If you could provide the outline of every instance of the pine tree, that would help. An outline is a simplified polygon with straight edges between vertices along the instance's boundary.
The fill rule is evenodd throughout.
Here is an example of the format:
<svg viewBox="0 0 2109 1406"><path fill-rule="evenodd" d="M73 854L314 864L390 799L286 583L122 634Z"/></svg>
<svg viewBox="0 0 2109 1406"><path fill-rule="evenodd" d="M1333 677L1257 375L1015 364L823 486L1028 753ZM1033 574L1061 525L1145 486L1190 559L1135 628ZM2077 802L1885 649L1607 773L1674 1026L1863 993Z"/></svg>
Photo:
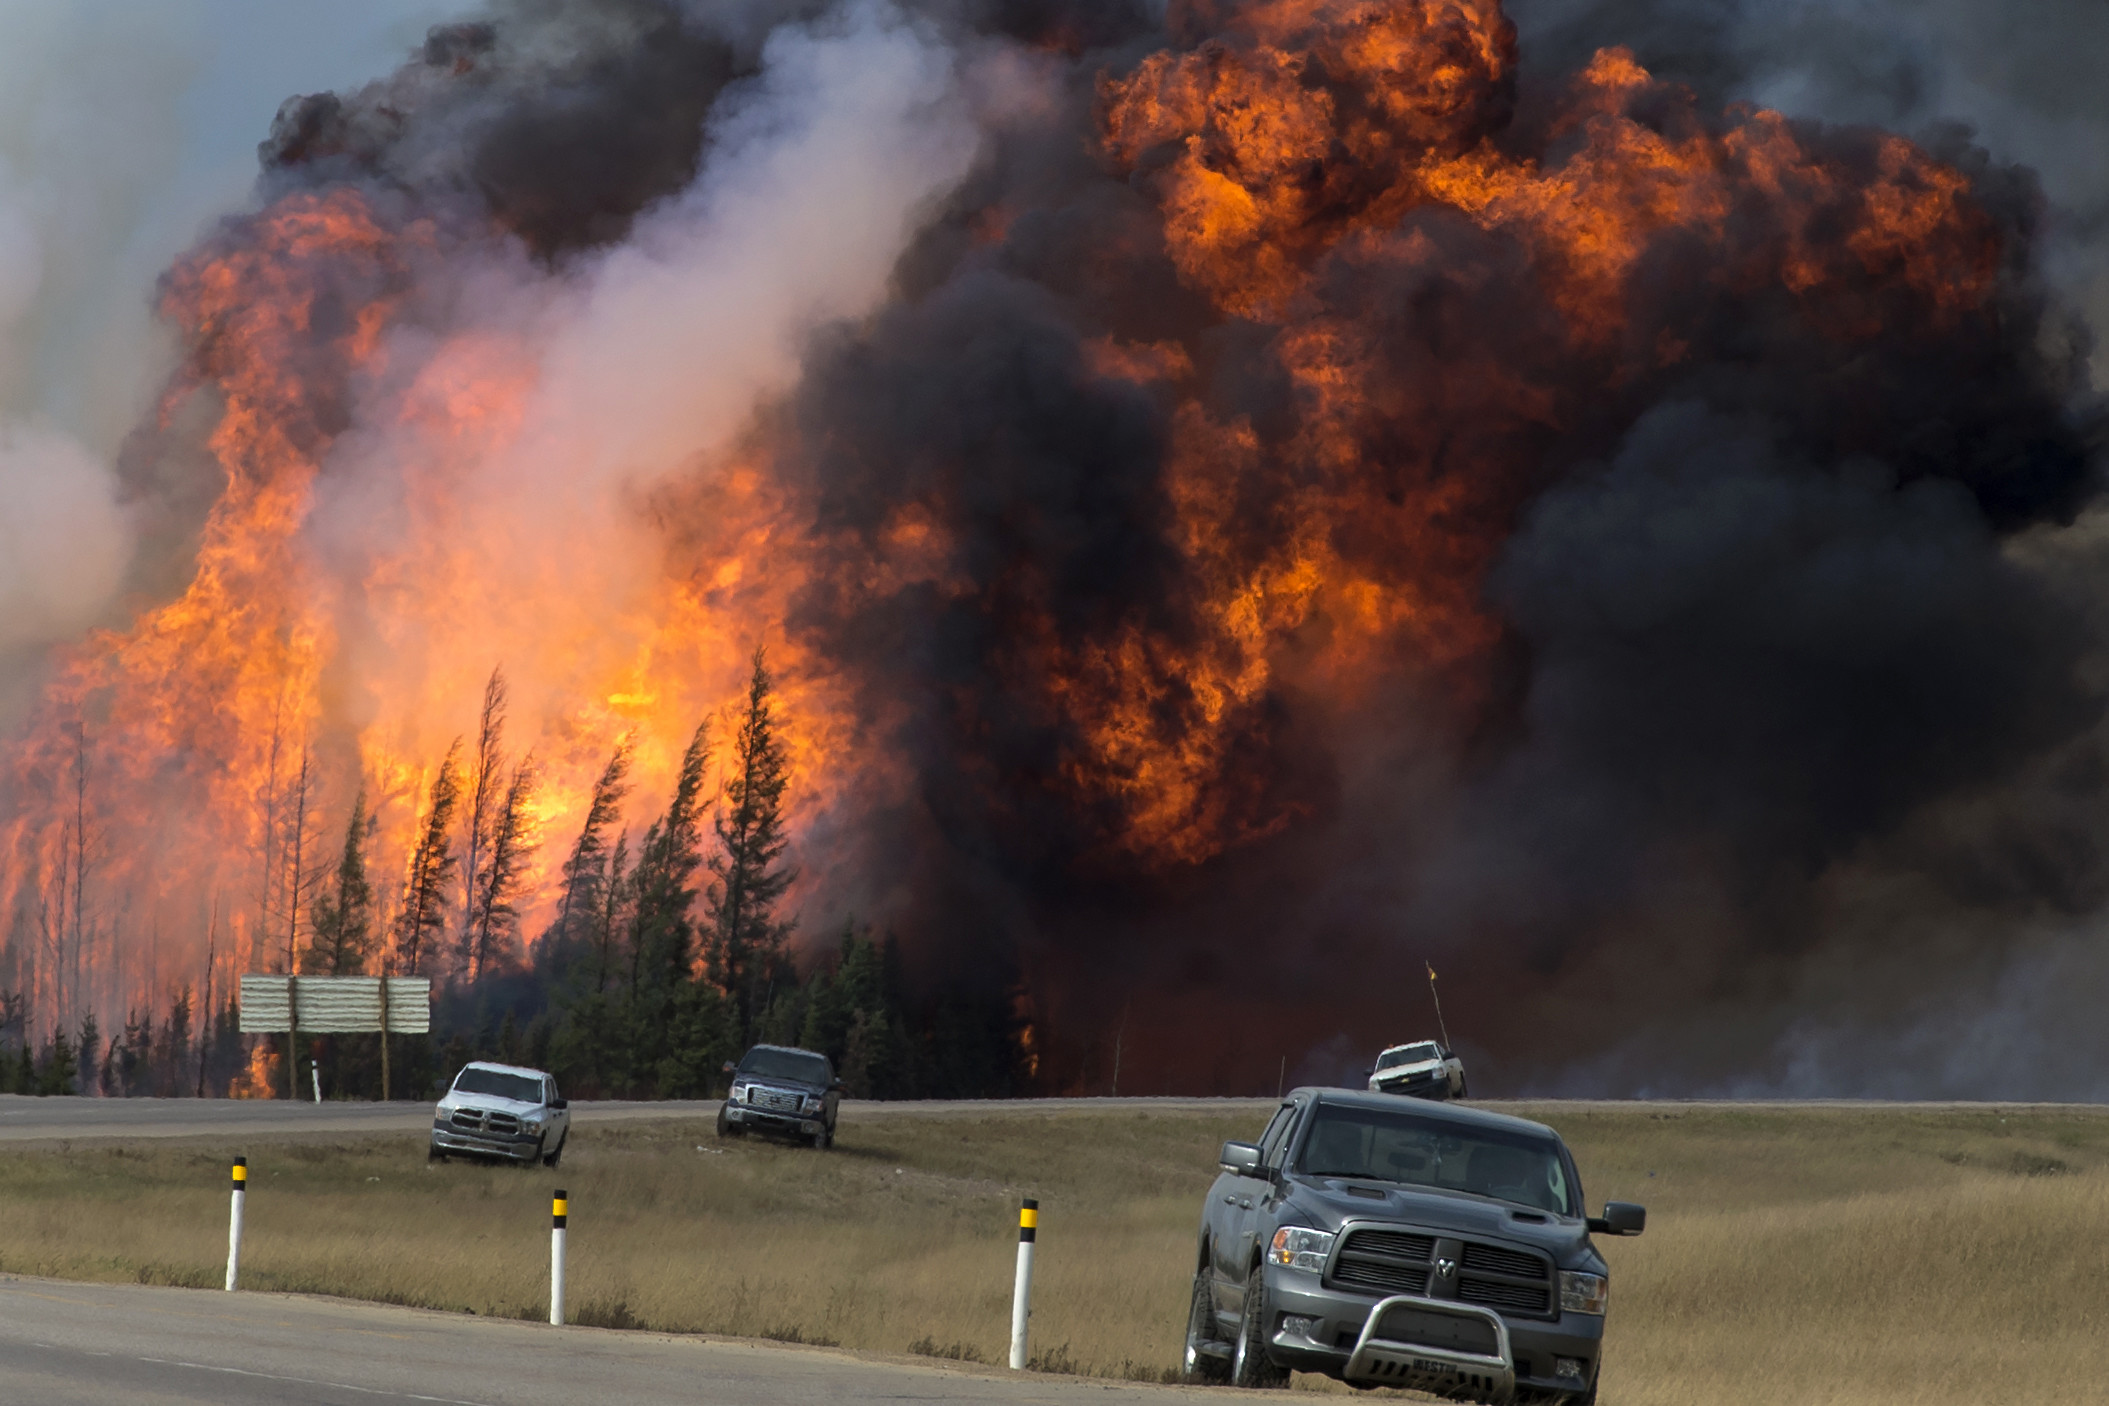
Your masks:
<svg viewBox="0 0 2109 1406"><path fill-rule="evenodd" d="M137 1012L129 1012L120 1037L112 1041L110 1054L106 1058L113 1066L115 1091L126 1096L151 1091L152 1073L150 1055L153 1039L153 1013L150 1004Z"/></svg>
<svg viewBox="0 0 2109 1406"><path fill-rule="evenodd" d="M604 832L618 816L620 805L628 791L627 777L630 761L630 743L626 737L617 746L596 783L581 830L561 870L563 889L553 933L559 941L569 942L590 926L601 904L603 888L606 884L608 851Z"/></svg>
<svg viewBox="0 0 2109 1406"><path fill-rule="evenodd" d="M629 845L627 829L620 833L607 862L606 873L600 882L597 909L593 921L593 937L597 952L596 991L606 991L611 970L617 934L624 930L634 893L634 886L627 871Z"/></svg>
<svg viewBox="0 0 2109 1406"><path fill-rule="evenodd" d="M189 983L185 982L176 992L158 1041L152 1041L148 1048L159 1052L149 1057L150 1072L145 1087L154 1093L181 1096L184 1092L184 1075L188 1068L191 1041L192 993Z"/></svg>
<svg viewBox="0 0 2109 1406"><path fill-rule="evenodd" d="M314 776L310 751L303 743L298 771L286 800L290 812L284 817L285 833L278 848L285 871L280 887L283 909L280 915L284 928L283 966L273 968L290 974L299 971L300 939L304 917L309 917L310 900L323 878L321 865L309 866L307 858L313 848L310 844Z"/></svg>
<svg viewBox="0 0 2109 1406"><path fill-rule="evenodd" d="M493 962L506 963L516 954L518 921L514 902L532 846L530 805L539 778L531 755L515 767L491 819L485 839L486 851L481 872L476 876L475 897L467 933L465 971L471 983L483 975Z"/></svg>
<svg viewBox="0 0 2109 1406"><path fill-rule="evenodd" d="M784 803L788 780L788 762L772 708L773 683L761 648L753 656L747 704L734 742L733 769L714 825L721 850L712 857L708 910L712 974L733 1002L734 1025L743 1043L751 1039L757 1016L768 1002L770 978L779 975L790 924L777 922L774 908L796 873L778 864L788 844L784 826Z"/></svg>
<svg viewBox="0 0 2109 1406"><path fill-rule="evenodd" d="M403 973L418 974L429 946L436 947L445 930L445 892L457 862L449 841L452 818L462 792L457 760L462 745L457 737L445 755L431 789L425 818L412 852L395 929L395 964Z"/></svg>
<svg viewBox="0 0 2109 1406"><path fill-rule="evenodd" d="M332 885L324 889L314 902L310 942L300 969L312 974L351 975L364 971L372 935L374 895L366 869L365 848L375 828L365 809L364 789L357 794Z"/></svg>
<svg viewBox="0 0 2109 1406"><path fill-rule="evenodd" d="M35 1082L36 1092L41 1096L61 1096L75 1093L77 1074L77 1052L63 1026L55 1026L37 1065Z"/></svg>
<svg viewBox="0 0 2109 1406"><path fill-rule="evenodd" d="M631 985L625 1010L628 1032L627 1073L632 1082L646 1083L663 1096L694 1096L704 1090L721 1052L721 1014L715 994L696 979L695 876L702 863L701 816L709 755L708 720L697 729L686 751L667 813L648 828L630 884Z"/></svg>
<svg viewBox="0 0 2109 1406"><path fill-rule="evenodd" d="M34 1091L33 1071L23 1062L28 1056L27 1001L25 993L0 989L0 1093L30 1094Z"/></svg>
<svg viewBox="0 0 2109 1406"><path fill-rule="evenodd" d="M88 1091L99 1087L102 1052L102 1044L98 1021L91 1010L83 1018L79 1033L77 1052L77 1069L78 1087Z"/></svg>
<svg viewBox="0 0 2109 1406"><path fill-rule="evenodd" d="M467 805L462 871L463 890L461 931L463 948L460 954L464 967L469 964L471 935L474 931L477 894L501 794L503 763L503 733L507 707L507 688L501 668L494 668L487 681L480 713L476 745L466 780Z"/></svg>
<svg viewBox="0 0 2109 1406"><path fill-rule="evenodd" d="M632 916L633 984L662 986L691 977L695 944L692 910L696 895L692 880L702 863L700 819L706 770L709 762L708 721L698 727L684 754L673 797L665 815L651 824L642 843L632 881L634 909Z"/></svg>

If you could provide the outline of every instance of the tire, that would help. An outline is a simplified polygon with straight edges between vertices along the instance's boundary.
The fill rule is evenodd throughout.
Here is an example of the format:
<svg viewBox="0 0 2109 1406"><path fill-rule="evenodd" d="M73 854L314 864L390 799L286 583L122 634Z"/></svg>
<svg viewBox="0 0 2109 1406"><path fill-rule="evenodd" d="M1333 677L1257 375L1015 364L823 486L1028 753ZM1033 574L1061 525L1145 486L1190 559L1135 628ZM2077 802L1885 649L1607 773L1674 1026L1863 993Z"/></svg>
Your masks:
<svg viewBox="0 0 2109 1406"><path fill-rule="evenodd" d="M1223 1382L1229 1375L1228 1365L1223 1358L1200 1350L1203 1344L1220 1342L1220 1333L1215 1319L1213 1294L1208 1270L1204 1269L1195 1275L1192 1291L1182 1367L1182 1379L1189 1384L1214 1384Z"/></svg>
<svg viewBox="0 0 2109 1406"><path fill-rule="evenodd" d="M1468 1086L1467 1080L1461 1074L1456 1097L1462 1099L1469 1097Z"/></svg>
<svg viewBox="0 0 2109 1406"><path fill-rule="evenodd" d="M812 1135L811 1144L814 1149L820 1151L828 1150L832 1145L833 1133L831 1128L824 1124L820 1131Z"/></svg>
<svg viewBox="0 0 2109 1406"><path fill-rule="evenodd" d="M729 1121L725 1110L722 1105L716 1118L716 1134L721 1139L729 1137L738 1138L746 1136L746 1129Z"/></svg>
<svg viewBox="0 0 2109 1406"><path fill-rule="evenodd" d="M1275 1365L1266 1356L1265 1329L1269 1317L1263 1268L1255 1267L1247 1281L1244 1305L1232 1359L1230 1381L1233 1386L1247 1388L1277 1388L1287 1385L1290 1374L1288 1370Z"/></svg>
<svg viewBox="0 0 2109 1406"><path fill-rule="evenodd" d="M559 1166L561 1158L568 1143L568 1128L555 1149L542 1158L542 1166L553 1169Z"/></svg>
<svg viewBox="0 0 2109 1406"><path fill-rule="evenodd" d="M524 1167L533 1167L544 1162L546 1138L546 1133L543 1138L538 1140L533 1153L530 1158L521 1161L517 1164Z"/></svg>

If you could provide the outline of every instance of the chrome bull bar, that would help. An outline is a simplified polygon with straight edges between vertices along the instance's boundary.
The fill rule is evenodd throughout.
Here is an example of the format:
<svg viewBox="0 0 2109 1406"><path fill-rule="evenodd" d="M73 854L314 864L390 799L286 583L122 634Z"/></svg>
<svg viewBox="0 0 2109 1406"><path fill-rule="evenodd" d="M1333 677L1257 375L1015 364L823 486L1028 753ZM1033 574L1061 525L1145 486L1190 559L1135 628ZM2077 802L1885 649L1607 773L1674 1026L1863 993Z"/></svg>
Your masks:
<svg viewBox="0 0 2109 1406"><path fill-rule="evenodd" d="M1349 1382L1422 1390L1447 1395L1469 1392L1483 1401L1508 1402L1515 1391L1514 1361L1507 1326L1494 1310L1450 1300L1435 1300L1409 1294L1384 1299L1373 1307L1343 1374ZM1471 1351L1455 1345L1439 1346L1384 1335L1385 1321L1395 1307L1491 1326L1494 1350L1491 1354Z"/></svg>

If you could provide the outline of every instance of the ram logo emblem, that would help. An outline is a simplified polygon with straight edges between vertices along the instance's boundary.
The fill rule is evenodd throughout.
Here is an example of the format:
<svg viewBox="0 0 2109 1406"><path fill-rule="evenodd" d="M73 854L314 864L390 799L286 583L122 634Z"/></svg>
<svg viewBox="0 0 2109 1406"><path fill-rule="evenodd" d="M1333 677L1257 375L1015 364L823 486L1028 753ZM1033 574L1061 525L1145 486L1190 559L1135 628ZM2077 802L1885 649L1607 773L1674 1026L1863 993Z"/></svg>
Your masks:
<svg viewBox="0 0 2109 1406"><path fill-rule="evenodd" d="M1437 1275L1446 1281L1455 1275L1458 1263L1453 1259L1445 1257L1437 1259L1436 1264Z"/></svg>

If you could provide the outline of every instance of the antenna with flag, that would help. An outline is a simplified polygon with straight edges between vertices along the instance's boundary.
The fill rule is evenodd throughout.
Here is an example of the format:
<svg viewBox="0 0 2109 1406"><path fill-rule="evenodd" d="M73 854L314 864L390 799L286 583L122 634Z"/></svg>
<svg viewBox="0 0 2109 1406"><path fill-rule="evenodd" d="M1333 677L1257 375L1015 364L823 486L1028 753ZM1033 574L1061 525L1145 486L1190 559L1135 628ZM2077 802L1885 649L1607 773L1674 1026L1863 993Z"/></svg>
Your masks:
<svg viewBox="0 0 2109 1406"><path fill-rule="evenodd" d="M1447 1055L1452 1049L1441 1009L1439 995L1437 988L1437 974L1432 965L1425 963L1440 1030L1443 1038L1443 1048Z"/></svg>

